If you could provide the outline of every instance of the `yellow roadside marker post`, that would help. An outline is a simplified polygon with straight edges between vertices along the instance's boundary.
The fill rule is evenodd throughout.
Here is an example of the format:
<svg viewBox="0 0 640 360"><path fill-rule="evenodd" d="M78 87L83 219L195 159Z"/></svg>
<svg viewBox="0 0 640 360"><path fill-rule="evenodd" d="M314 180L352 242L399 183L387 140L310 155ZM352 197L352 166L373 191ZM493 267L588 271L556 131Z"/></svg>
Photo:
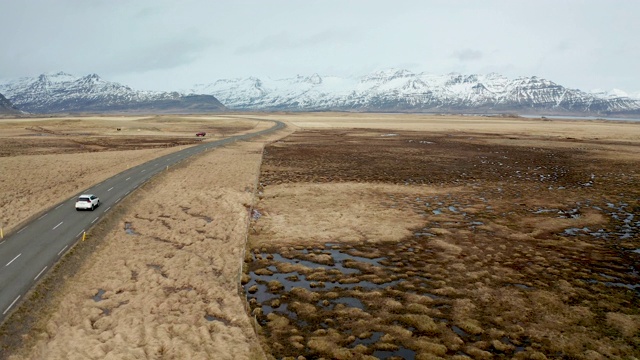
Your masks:
<svg viewBox="0 0 640 360"><path fill-rule="evenodd" d="M86 237L86 232L83 232L82 241L85 241Z"/></svg>

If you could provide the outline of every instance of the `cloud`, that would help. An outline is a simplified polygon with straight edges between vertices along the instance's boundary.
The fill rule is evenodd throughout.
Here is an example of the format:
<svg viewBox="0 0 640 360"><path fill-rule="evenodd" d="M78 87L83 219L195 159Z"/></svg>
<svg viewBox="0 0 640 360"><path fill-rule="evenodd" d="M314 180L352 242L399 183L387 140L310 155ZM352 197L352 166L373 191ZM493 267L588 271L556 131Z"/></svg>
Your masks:
<svg viewBox="0 0 640 360"><path fill-rule="evenodd" d="M286 0L218 0L134 0L41 0L13 1L5 0L1 8L0 22L6 31L0 56L0 78L36 75L43 72L62 70L73 74L98 73L106 78L135 79L137 84L170 87L179 82L231 76L289 76L294 73L329 71L334 74L362 74L375 68L406 67L413 71L435 73L460 72L480 73L487 70L509 76L538 75L569 86L583 88L622 88L636 92L640 81L636 63L640 52L634 37L640 30L640 25L635 16L640 10L640 1L621 1L610 7L608 0L526 1L489 0L483 1L400 0L393 7L388 0L334 0L312 1Z"/></svg>
<svg viewBox="0 0 640 360"><path fill-rule="evenodd" d="M242 55L266 52L274 50L294 50L306 47L310 47L325 44L329 44L334 46L338 43L345 43L352 42L357 37L357 33L352 30L338 30L334 29L320 32L317 32L305 37L293 37L289 32L281 32L263 37L260 41L249 45L241 46L236 49L235 54Z"/></svg>
<svg viewBox="0 0 640 360"><path fill-rule="evenodd" d="M484 53L482 51L470 49L466 49L462 50L459 50L454 52L453 57L463 62L480 60L484 57Z"/></svg>
<svg viewBox="0 0 640 360"><path fill-rule="evenodd" d="M153 41L137 41L134 46L123 47L108 55L102 65L105 71L114 72L125 72L148 71L168 69L191 63L199 58L200 55L213 44L219 42L212 39L207 41L191 35L185 35ZM100 60L96 58L94 64Z"/></svg>
<svg viewBox="0 0 640 360"><path fill-rule="evenodd" d="M561 41L555 45L554 50L560 52L565 52L571 50L573 46L571 44L568 40L565 40Z"/></svg>

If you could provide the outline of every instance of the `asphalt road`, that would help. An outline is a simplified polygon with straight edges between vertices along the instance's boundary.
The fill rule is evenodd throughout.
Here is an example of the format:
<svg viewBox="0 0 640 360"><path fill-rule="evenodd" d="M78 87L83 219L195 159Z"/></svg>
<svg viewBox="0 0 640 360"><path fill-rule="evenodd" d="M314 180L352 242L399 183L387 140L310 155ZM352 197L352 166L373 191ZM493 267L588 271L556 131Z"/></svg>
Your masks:
<svg viewBox="0 0 640 360"><path fill-rule="evenodd" d="M274 127L254 133L236 136L212 142L206 142L153 160L129 169L83 191L46 211L42 215L14 233L0 240L0 324L15 309L27 293L70 248L83 237L83 233L87 231L103 217L107 216L110 210L134 190L157 174L189 157L210 149L271 132L284 128L284 124L276 121ZM74 205L78 195L92 193L100 197L101 205L93 211L76 211Z"/></svg>

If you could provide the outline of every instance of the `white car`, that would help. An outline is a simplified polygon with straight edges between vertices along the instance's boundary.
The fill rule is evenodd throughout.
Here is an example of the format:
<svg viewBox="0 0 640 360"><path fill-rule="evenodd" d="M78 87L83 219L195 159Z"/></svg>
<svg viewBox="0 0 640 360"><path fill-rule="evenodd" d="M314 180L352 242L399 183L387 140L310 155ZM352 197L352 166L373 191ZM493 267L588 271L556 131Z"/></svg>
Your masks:
<svg viewBox="0 0 640 360"><path fill-rule="evenodd" d="M77 210L89 210L93 211L94 209L100 205L100 201L98 197L92 194L83 194L78 197L78 198L75 204L76 211Z"/></svg>

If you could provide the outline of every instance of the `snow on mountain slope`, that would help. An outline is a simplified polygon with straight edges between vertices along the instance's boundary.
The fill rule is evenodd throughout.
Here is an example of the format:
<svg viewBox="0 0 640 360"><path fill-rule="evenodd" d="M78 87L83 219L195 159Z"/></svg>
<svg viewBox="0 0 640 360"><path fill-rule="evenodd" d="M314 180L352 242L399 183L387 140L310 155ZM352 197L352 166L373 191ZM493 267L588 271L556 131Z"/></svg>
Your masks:
<svg viewBox="0 0 640 360"><path fill-rule="evenodd" d="M36 113L80 112L135 111L176 111L187 110L218 111L226 108L212 96L189 96L176 92L158 92L134 90L127 86L118 83L106 81L95 74L91 74L81 77L74 76L63 72L43 74L33 78L27 77L0 83L0 93L4 93L16 106L25 111Z"/></svg>
<svg viewBox="0 0 640 360"><path fill-rule="evenodd" d="M302 111L326 110L355 111L458 112L495 113L513 112L520 113L605 115L616 114L640 114L640 101L629 97L586 93L579 90L566 88L551 81L534 76L512 79L493 73L482 75L465 75L454 73L443 75L416 73L401 69L387 69L356 78L321 77L317 74L307 77L303 76L281 79L263 79L255 78L219 80L213 83L196 85L190 92L214 95L229 108L247 110L279 110Z"/></svg>
<svg viewBox="0 0 640 360"><path fill-rule="evenodd" d="M628 93L622 90L618 89L613 89L608 91L597 89L590 91L590 93L598 97L610 99L615 98L622 98L627 97L633 99L640 100L640 92Z"/></svg>
<svg viewBox="0 0 640 360"><path fill-rule="evenodd" d="M139 91L118 83L106 81L95 74L79 77L61 72L0 82L0 92L21 110L36 113L134 111L143 112L207 112L227 109L250 110L325 111L329 110L350 111L422 112L439 113L509 113L551 115L620 116L640 116L640 100L620 91L590 93L564 87L551 81L534 76L511 79L495 73L466 75L455 73L440 75L417 73L402 69L387 69L359 77L342 77L322 76L317 74L279 79L262 79L254 77L217 80L211 83L199 84L185 92L165 92Z"/></svg>

